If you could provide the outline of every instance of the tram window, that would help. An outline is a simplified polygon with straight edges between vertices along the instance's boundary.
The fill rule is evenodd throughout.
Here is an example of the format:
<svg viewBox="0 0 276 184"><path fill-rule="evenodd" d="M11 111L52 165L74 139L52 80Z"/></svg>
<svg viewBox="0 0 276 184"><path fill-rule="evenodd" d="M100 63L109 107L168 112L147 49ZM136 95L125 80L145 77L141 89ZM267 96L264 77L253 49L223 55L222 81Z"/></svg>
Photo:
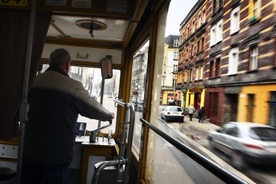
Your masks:
<svg viewBox="0 0 276 184"><path fill-rule="evenodd" d="M148 40L134 56L133 58L132 71L131 82L130 103L134 103L133 104L135 108L135 122L133 138L133 146L137 153L139 154L140 149L141 131L141 124L140 120L143 116L143 114L146 104L145 105L146 99L146 94L145 92L147 88L147 79L148 57L148 48L149 42Z"/></svg>
<svg viewBox="0 0 276 184"><path fill-rule="evenodd" d="M95 98L98 102L100 102L101 86L102 79L101 70L100 68L82 67L74 66L70 66L69 76L72 78L81 82L90 95L90 96ZM115 114L115 118L113 119L112 124L111 126L105 129L104 129L100 131L107 134L110 129L114 134L115 130L116 124L116 119L117 109L114 105L114 99L118 96L119 88L120 75L120 71L118 70L113 69L113 77L109 79L105 79L104 93L103 104L104 107ZM89 131L93 130L98 128L98 125L99 121L97 120L87 118L80 115L79 116L77 121L80 122L87 122L87 127L85 128ZM48 67L49 66L45 64L42 68L41 73L45 72L45 71ZM101 127L109 123L107 122L101 122Z"/></svg>

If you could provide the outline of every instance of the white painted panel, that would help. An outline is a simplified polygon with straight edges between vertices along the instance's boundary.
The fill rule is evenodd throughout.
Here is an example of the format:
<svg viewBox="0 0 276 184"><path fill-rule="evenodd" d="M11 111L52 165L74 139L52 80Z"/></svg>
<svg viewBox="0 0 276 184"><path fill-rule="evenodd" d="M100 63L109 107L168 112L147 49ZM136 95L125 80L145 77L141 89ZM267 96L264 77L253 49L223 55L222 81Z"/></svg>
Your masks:
<svg viewBox="0 0 276 184"><path fill-rule="evenodd" d="M44 48L42 55L42 58L47 59L49 58L51 52L56 49L59 48L63 48L67 50L70 53L72 61L73 60L82 61L87 62L100 63L101 59L105 58L107 55L111 55L113 64L121 64L122 62L122 51L120 50L107 49L93 48L84 47L68 46L64 46L52 44L46 44L45 43ZM77 55L84 56L88 55L87 59L83 58L78 58Z"/></svg>

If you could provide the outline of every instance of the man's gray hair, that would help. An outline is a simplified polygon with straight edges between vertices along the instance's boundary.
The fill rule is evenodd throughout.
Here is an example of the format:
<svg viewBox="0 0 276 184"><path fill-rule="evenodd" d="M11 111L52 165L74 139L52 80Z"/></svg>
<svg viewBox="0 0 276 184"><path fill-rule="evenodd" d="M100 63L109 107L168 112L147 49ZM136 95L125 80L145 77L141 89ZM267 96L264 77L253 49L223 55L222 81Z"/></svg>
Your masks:
<svg viewBox="0 0 276 184"><path fill-rule="evenodd" d="M68 63L71 59L70 55L68 51L62 48L58 48L60 49L55 49L50 55L50 57L49 62L50 66L55 66L64 65Z"/></svg>

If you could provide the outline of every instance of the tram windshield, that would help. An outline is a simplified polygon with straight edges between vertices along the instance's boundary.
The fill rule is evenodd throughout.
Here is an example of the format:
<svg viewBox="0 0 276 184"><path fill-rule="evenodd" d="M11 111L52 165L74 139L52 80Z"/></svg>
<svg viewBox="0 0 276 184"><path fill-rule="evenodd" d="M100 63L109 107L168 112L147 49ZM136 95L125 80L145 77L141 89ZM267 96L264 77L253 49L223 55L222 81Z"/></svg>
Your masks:
<svg viewBox="0 0 276 184"><path fill-rule="evenodd" d="M82 83L84 87L88 92L90 96L94 98L99 102L101 101L101 87L102 80L101 69L99 68L75 66L70 66L69 76L72 78ZM113 121L111 126L100 131L103 133L107 133L111 130L113 132L115 132L116 128L116 121L117 107L115 107L114 103L114 99L119 97L118 96L120 77L120 70L114 69L113 70L113 74L112 78L106 79L105 80L103 102L103 106L107 109L115 114L115 117ZM83 116L79 115L77 122L86 122L87 124L86 130L91 131L96 129L100 126L104 126L104 125L109 122L100 122L100 125L98 120L90 119ZM39 73L43 72L48 68L48 64L44 64L41 71Z"/></svg>

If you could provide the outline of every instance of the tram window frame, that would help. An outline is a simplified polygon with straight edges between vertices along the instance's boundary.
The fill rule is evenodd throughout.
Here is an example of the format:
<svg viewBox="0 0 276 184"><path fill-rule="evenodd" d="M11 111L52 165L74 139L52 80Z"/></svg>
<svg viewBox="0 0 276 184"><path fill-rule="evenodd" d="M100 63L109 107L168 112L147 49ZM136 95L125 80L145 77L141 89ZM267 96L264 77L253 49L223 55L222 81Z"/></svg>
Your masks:
<svg viewBox="0 0 276 184"><path fill-rule="evenodd" d="M148 64L149 44L149 40L148 38L145 42L138 50L133 56L133 61L131 70L132 70L131 74L130 97L129 102L133 104L135 109L135 121L133 138L133 142L132 146L137 155L140 155L141 134L142 130L142 124L139 118L143 118L145 109L146 107L147 95L148 81L147 83L148 73Z"/></svg>

